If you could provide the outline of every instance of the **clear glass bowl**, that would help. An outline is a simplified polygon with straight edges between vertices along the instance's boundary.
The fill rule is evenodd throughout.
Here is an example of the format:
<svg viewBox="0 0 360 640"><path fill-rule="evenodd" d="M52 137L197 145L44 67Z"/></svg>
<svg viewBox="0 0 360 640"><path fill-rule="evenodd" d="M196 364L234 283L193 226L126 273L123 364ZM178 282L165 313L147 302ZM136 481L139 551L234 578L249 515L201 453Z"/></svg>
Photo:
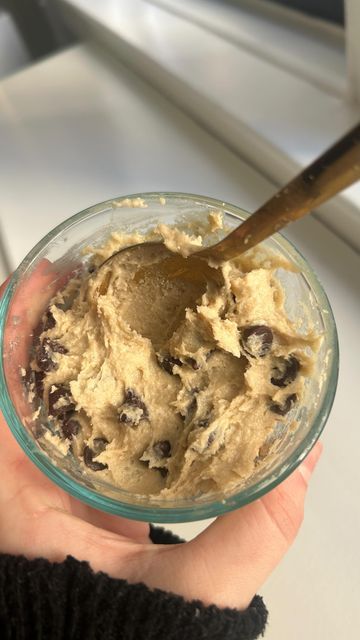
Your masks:
<svg viewBox="0 0 360 640"><path fill-rule="evenodd" d="M301 320L304 326L310 321L324 337L316 362L314 374L306 384L302 406L297 408L298 428L293 430L287 425L282 439L275 442L275 452L259 466L247 484L229 494L199 496L191 499L168 500L152 499L132 494L96 479L85 472L72 457L39 440L31 420L32 408L27 398L22 370L27 368L33 331L54 292L63 286L70 274L87 268L89 257L81 252L88 245L101 245L109 234L115 230L130 232L136 229L145 232L158 221L172 224L190 216L204 216L210 211L223 211L228 230L236 226L249 214L235 206L202 196L177 193L146 193L126 196L130 198L144 198L147 208L119 207L111 200L95 205L69 218L44 237L28 254L13 275L0 304L0 337L1 341L0 392L1 408L11 430L28 457L54 482L70 494L98 509L134 519L155 522L183 522L212 517L244 505L258 498L281 482L296 468L309 452L321 434L329 415L335 394L338 372L338 346L336 328L331 308L325 293L314 272L292 244L278 233L262 245L290 260L300 271L290 274L282 272L281 277L286 296L286 307L290 316Z"/></svg>

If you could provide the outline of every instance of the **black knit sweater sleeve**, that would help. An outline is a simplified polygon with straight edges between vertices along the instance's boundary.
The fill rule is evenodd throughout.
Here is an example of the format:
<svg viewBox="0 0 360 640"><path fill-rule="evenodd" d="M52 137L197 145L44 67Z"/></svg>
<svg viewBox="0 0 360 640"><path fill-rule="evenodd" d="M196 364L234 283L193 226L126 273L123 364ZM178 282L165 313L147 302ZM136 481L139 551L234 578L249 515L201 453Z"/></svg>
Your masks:
<svg viewBox="0 0 360 640"><path fill-rule="evenodd" d="M112 578L102 572L94 573L88 563L79 561L70 556L60 563L52 563L44 559L28 560L22 556L0 555L0 639L5 640L182 640L248 640L256 638L263 633L267 618L267 611L260 597L256 596L247 610L243 612L233 609L220 609L215 606L206 607L199 601L186 602L182 597L156 589L152 590L142 584L130 584L123 580ZM168 544L181 543L180 539L157 527L151 527L150 537L154 543Z"/></svg>

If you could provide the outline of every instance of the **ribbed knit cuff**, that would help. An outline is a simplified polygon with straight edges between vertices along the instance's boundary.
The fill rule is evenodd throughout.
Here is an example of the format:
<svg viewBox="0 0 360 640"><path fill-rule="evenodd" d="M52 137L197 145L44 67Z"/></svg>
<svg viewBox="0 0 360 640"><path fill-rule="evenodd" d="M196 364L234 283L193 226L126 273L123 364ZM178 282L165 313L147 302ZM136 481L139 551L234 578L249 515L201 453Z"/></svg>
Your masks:
<svg viewBox="0 0 360 640"><path fill-rule="evenodd" d="M178 544L186 542L171 531L168 530L161 527L150 524L150 531L149 536L152 542L156 544Z"/></svg>
<svg viewBox="0 0 360 640"><path fill-rule="evenodd" d="M260 596L256 596L247 610L243 613L233 609L220 609L214 606L206 607L197 601L186 602L183 598L160 590L151 590L143 584L130 585L124 580L114 579L103 573L94 573L88 563L78 561L69 555L63 563L51 563L44 559L28 560L21 556L0 555L0 637L4 640L16 638L23 640L101 640L193 640L251 640L257 638L264 630L267 618L267 611Z"/></svg>

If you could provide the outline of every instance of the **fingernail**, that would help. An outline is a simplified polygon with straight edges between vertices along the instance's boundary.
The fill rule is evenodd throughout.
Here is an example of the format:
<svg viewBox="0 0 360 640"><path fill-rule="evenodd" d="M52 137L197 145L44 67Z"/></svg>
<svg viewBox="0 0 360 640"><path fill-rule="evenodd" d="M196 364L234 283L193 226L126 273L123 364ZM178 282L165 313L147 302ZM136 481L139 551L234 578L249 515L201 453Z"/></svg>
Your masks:
<svg viewBox="0 0 360 640"><path fill-rule="evenodd" d="M303 477L306 483L309 483L312 474L320 458L323 449L322 442L318 441L306 458L299 467L299 470Z"/></svg>

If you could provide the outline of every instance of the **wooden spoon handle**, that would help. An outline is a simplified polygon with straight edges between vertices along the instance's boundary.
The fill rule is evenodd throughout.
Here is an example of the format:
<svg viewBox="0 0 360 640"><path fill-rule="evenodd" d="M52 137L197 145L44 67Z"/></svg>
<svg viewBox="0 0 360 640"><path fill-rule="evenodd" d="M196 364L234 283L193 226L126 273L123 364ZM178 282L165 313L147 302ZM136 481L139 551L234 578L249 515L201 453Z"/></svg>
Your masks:
<svg viewBox="0 0 360 640"><path fill-rule="evenodd" d="M247 250L287 225L289 222L299 219L348 186L360 179L360 125L357 125L335 144L264 204L221 242L199 253L221 259L231 259Z"/></svg>

